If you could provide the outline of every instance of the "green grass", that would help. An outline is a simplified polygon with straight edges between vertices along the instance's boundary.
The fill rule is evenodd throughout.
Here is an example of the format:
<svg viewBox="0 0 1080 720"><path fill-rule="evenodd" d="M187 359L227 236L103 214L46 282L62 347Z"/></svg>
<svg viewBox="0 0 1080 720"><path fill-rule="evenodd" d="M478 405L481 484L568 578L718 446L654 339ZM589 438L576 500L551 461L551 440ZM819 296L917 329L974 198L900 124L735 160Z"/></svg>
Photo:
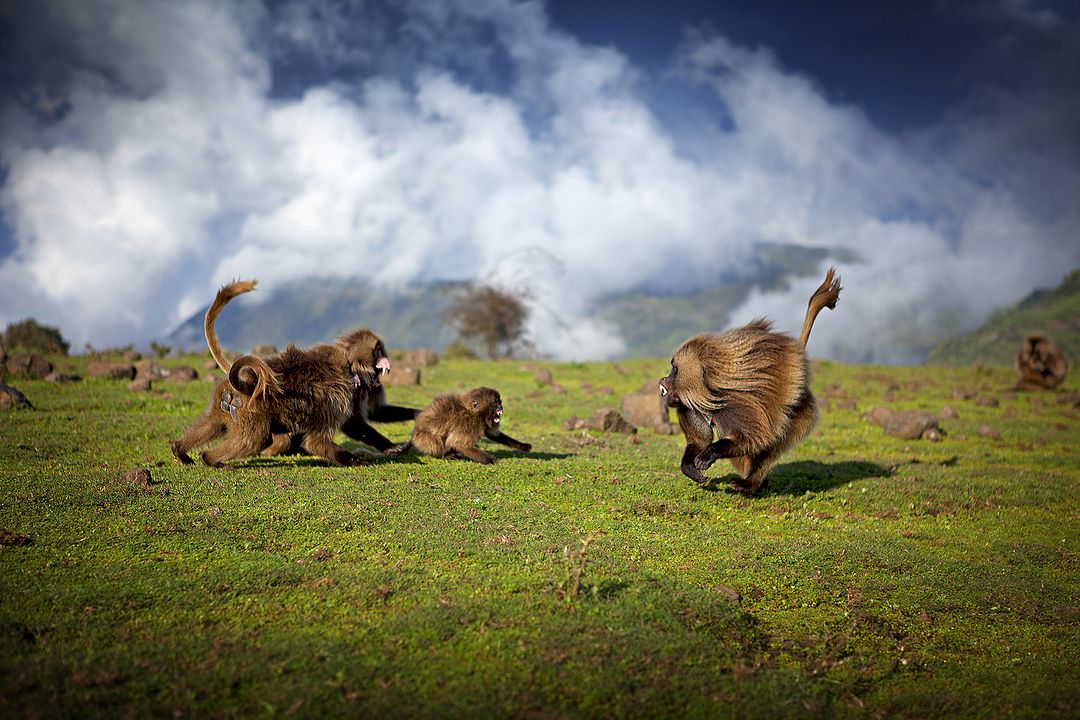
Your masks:
<svg viewBox="0 0 1080 720"><path fill-rule="evenodd" d="M637 438L559 429L569 415L587 416L666 371L662 361L549 365L566 394L537 387L528 363L455 361L425 371L423 387L389 390L394 403L422 405L439 392L489 384L503 391L506 432L535 444L531 455L497 448L495 467L411 457L360 468L335 469L310 458L255 459L225 471L173 463L167 445L203 410L210 384L156 385L152 394L130 394L121 382L90 379L67 385L11 380L37 407L0 414L0 528L31 538L26 546L0 546L0 715L7 717L285 716L454 717L1076 717L1080 709L1078 411L1051 394L1010 396L1011 371L818 364L813 388L825 407L817 431L782 461L763 495L747 498L725 490L726 466L712 469L720 481L701 489L677 472L682 438L642 431ZM948 403L960 412L941 443L891 439L860 416L875 405L938 411ZM122 480L125 470L146 466L154 479L149 491ZM999 408L953 399L954 388L1001 399ZM410 425L380 426L393 439L406 439ZM1001 432L1001 441L976 434L984 422Z"/></svg>

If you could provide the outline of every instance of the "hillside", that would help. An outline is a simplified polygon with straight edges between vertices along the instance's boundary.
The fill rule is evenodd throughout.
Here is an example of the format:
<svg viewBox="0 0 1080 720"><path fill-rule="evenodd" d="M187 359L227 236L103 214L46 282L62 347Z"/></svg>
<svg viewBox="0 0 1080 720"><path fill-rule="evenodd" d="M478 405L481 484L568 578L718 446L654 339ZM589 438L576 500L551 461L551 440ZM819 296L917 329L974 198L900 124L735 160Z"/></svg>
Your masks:
<svg viewBox="0 0 1080 720"><path fill-rule="evenodd" d="M1068 275L1058 287L1051 290L1037 290L1013 307L1000 310L991 315L981 327L970 333L948 340L932 350L926 364L955 366L976 363L1011 366L1027 334L1034 331L1042 332L1053 338L1063 349L1074 367L1080 354L1080 268Z"/></svg>

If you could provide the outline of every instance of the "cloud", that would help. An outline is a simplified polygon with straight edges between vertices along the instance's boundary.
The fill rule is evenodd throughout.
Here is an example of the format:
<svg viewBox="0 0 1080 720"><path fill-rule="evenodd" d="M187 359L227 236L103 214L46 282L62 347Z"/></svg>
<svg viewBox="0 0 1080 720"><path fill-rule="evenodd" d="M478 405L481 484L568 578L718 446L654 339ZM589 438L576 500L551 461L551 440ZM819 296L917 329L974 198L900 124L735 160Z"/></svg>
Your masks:
<svg viewBox="0 0 1080 720"><path fill-rule="evenodd" d="M857 360L910 361L948 330L970 326L992 308L1057 279L1079 259L1065 237L1077 218L1062 208L1054 215L1020 196L1027 172L1053 173L1065 185L1076 173L1044 155L1011 156L1025 171L1009 175L994 139L1027 132L1023 123L995 121L991 108L1020 106L1022 95L999 98L921 136L895 137L877 130L856 107L831 103L814 81L782 67L767 50L742 48L718 34L690 33L672 75L649 74L614 49L590 46L551 26L540 3L474 2L219 4L205 1L128 3L56 1L26 21L48 38L73 38L64 64L26 82L38 92L6 105L0 154L6 171L0 202L14 235L15 251L0 260L2 323L30 315L59 326L73 343L118 344L155 338L207 302L218 285L234 277L259 277L263 289L307 275L368 278L392 287L417 281L485 277L530 288L538 306L532 330L542 350L560 357L609 357L623 348L614 330L587 317L592 300L623 289L692 290L744 273L753 242L764 241L853 250L863 261L846 267L843 305L814 329L814 354ZM690 129L665 126L651 104L656 83L687 83L723 117ZM814 279L783 292L753 296L734 318L770 313L782 329L797 330ZM49 112L27 97L49 97Z"/></svg>

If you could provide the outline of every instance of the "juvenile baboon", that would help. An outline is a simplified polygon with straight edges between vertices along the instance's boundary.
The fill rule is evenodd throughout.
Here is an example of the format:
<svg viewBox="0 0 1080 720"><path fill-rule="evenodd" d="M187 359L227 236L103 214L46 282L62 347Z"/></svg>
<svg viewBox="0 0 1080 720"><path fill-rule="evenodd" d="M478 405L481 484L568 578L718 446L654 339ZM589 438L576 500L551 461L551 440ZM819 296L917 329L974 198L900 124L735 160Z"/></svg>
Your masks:
<svg viewBox="0 0 1080 720"><path fill-rule="evenodd" d="M1057 388L1065 379L1068 367L1065 354L1058 344L1046 335L1039 333L1028 334L1023 347L1016 357L1015 366L1020 374L1020 378L1016 386L1016 390L1040 390Z"/></svg>
<svg viewBox="0 0 1080 720"><path fill-rule="evenodd" d="M234 297L254 289L255 281L237 281L220 289L205 317L204 330L208 346L215 360L228 377L215 386L210 405L201 417L178 439L170 443L173 453L181 462L191 463L187 453L194 447L225 437L221 444L202 453L201 458L207 465L220 466L226 461L252 456L264 450L279 451L290 444L290 435L302 435L301 448L339 465L358 464L362 459L333 443L333 436L352 414L357 390L372 386L379 374L390 370L389 360L375 351L382 342L369 330L357 330L344 334L333 344L321 344L302 350L291 344L281 353L265 360L248 355L231 364L223 355L214 330L214 321L226 303Z"/></svg>
<svg viewBox="0 0 1080 720"><path fill-rule="evenodd" d="M493 388L477 387L464 394L448 393L436 397L431 404L417 413L410 444L423 454L431 456L470 460L485 464L497 462L493 456L477 447L481 436L525 453L531 451L531 444L519 441L501 432L500 426L503 409L500 394Z"/></svg>
<svg viewBox="0 0 1080 720"><path fill-rule="evenodd" d="M669 406L676 408L679 423L687 442L681 461L682 473L699 483L706 482L703 472L719 458L729 458L742 479L734 484L739 491L752 494L761 489L774 462L809 433L817 421L816 402L808 387L809 372L805 346L815 319L823 307L834 308L842 286L832 267L810 300L799 341L772 330L770 321L760 317L746 326L720 333L701 333L687 340L673 355L670 373L660 381L660 391Z"/></svg>

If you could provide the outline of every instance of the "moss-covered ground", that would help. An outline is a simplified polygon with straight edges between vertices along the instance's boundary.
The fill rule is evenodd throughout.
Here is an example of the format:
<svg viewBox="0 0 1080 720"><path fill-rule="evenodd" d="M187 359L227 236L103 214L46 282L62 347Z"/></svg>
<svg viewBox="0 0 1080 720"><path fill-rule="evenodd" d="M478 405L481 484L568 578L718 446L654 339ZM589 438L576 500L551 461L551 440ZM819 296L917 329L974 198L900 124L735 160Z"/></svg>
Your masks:
<svg viewBox="0 0 1080 720"><path fill-rule="evenodd" d="M506 408L504 430L535 445L528 455L489 445L500 461L491 467L411 456L343 470L303 457L253 459L226 470L176 464L166 444L200 414L211 392L209 383L157 384L151 393L131 393L124 382L92 379L64 385L10 379L37 407L0 414L0 665L0 716L7 717L690 717L1077 717L1080 712L1080 412L1056 394L1010 394L1011 370L815 365L814 388L823 406L818 430L777 465L766 492L749 498L727 491L728 466L714 466L711 486L699 487L677 472L682 438L644 430L633 436L562 430L569 415L585 416L666 373L665 361L546 365L566 393L537 385L529 363L461 361L425 369L423 386L389 390L394 403L420 406L440 392L484 384L500 388ZM861 417L877 405L938 411L948 403L958 412L940 443L895 439ZM150 485L125 481L126 470L148 468ZM393 439L405 440L410 424L380 426Z"/></svg>

